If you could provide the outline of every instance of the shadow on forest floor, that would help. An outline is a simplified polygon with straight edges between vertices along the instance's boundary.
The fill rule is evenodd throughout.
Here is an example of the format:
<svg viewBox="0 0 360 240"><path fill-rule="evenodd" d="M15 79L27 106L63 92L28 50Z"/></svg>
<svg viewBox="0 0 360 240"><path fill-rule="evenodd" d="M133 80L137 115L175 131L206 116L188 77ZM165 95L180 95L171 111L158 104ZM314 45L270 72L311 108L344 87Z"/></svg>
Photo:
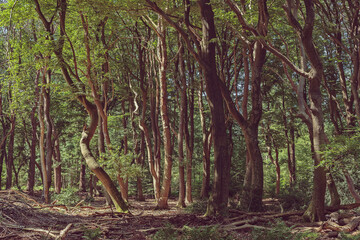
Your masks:
<svg viewBox="0 0 360 240"><path fill-rule="evenodd" d="M224 218L205 217L188 213L182 209L177 208L175 200L170 200L168 210L155 210L156 203L151 199L141 202L129 199L131 214L124 214L113 212L112 208L106 205L103 197L96 197L93 202L89 203L80 202L73 207L63 205L49 204L42 204L39 196L30 196L25 193L14 190L7 191L0 191L0 239L140 239L152 239L152 235L158 231L170 226L181 235L185 225L191 229L198 229L204 226L216 226L227 239L252 239L251 230L256 229L262 235L261 231L271 231L275 229L269 239L296 239L294 238L281 238L281 235L307 231L316 232L317 237L312 239L336 239L341 231L348 231L344 229L337 229L329 221L320 223L308 224L302 222L301 211L296 211L284 213L278 213L269 211L261 213L247 213L232 209L228 217ZM349 222L355 219L359 224L360 220L353 213ZM278 228L279 219L283 225L282 229ZM272 200L265 202L271 206ZM202 239L199 235L193 239ZM356 231L357 226L350 231ZM342 228L347 226L336 225ZM268 239L259 237L255 239ZM285 225L285 232L275 232L284 231Z"/></svg>

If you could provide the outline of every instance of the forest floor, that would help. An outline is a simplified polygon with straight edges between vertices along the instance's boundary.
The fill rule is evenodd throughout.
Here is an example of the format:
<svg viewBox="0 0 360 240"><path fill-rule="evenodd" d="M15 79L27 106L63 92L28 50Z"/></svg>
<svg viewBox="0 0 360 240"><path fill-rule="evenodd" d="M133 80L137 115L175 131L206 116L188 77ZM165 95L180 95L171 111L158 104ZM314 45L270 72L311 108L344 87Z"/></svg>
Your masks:
<svg viewBox="0 0 360 240"><path fill-rule="evenodd" d="M30 196L25 193L14 190L8 191L0 191L0 239L138 239L152 239L154 234L159 230L163 230L163 239L167 239L175 230L181 236L185 231L193 230L192 237L182 238L176 239L209 239L205 232L195 231L199 229L216 229L217 237L212 239L254 239L254 234L250 233L255 229L259 231L257 239L296 239L294 238L282 238L297 233L297 239L341 239L341 232L348 232L354 235L358 233L358 227L360 219L353 210L348 210L347 215L343 212L339 215L332 215L328 221L310 224L302 221L302 211L295 211L282 213L271 211L272 207L276 208L277 200L269 199L264 201L268 211L260 213L247 213L232 209L228 217L224 218L204 217L199 214L190 214L183 209L177 208L175 199L170 201L168 210L154 210L156 205L152 198L142 202L129 199L131 214L115 213L111 207L105 205L105 198L97 197L90 203L80 202L73 207L53 204L42 204L39 196ZM172 229L170 232L163 229ZM341 218L341 214L346 216Z"/></svg>

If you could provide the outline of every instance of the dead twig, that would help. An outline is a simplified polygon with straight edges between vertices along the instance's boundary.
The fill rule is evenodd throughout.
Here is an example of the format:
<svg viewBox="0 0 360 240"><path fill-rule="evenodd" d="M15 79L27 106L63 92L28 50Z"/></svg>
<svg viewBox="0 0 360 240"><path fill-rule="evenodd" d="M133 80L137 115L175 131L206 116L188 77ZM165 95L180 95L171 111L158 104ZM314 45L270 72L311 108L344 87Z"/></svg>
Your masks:
<svg viewBox="0 0 360 240"><path fill-rule="evenodd" d="M66 236L72 226L72 223L71 223L67 225L65 229L64 227L64 229L60 231L60 234L54 239L58 240L65 239Z"/></svg>

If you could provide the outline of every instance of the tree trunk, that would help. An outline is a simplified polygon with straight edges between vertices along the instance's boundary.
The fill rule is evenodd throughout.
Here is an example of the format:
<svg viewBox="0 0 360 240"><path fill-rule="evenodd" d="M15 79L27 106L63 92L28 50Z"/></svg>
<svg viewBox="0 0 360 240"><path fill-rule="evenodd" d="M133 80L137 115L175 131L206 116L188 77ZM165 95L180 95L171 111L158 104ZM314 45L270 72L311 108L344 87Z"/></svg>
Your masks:
<svg viewBox="0 0 360 240"><path fill-rule="evenodd" d="M360 203L360 197L356 190L352 179L348 171L344 168L343 167L343 171L348 187L348 188L350 192L356 203Z"/></svg>
<svg viewBox="0 0 360 240"><path fill-rule="evenodd" d="M179 124L177 136L178 140L178 145L179 167L179 197L177 205L179 207L185 207L185 176L184 151L183 147L184 145L185 125L187 114L187 100L186 91L187 87L186 85L185 68L183 56L184 54L184 48L181 42L181 38L179 38L178 43L179 50L178 59L178 66L177 70L179 73L180 82L178 79L176 84L179 89L180 93L180 103L177 104L180 106Z"/></svg>
<svg viewBox="0 0 360 240"><path fill-rule="evenodd" d="M185 115L185 131L186 153L186 157L187 161L186 170L186 202L191 203L193 202L192 195L192 164L194 148L194 132L195 134L194 125L194 89L193 85L194 81L194 64L190 67L190 62L188 59L188 63L190 82L190 87L188 105L189 111L189 115L186 108ZM184 78L183 86L186 86L186 78ZM186 92L184 97L186 99ZM190 134L189 131L189 126L190 128Z"/></svg>
<svg viewBox="0 0 360 240"><path fill-rule="evenodd" d="M201 56L207 66L203 68L203 74L206 85L206 91L210 107L212 126L212 132L214 147L214 170L215 168L214 182L212 196L209 203L206 215L222 215L227 213L227 208L229 191L230 175L230 160L228 152L228 148L223 101L219 88L218 81L222 81L218 77L216 71L216 61L215 57L216 53L215 48L215 44L212 40L216 38L214 19L214 14L209 0L199 0L198 4L200 8L202 25L202 32L203 36L201 44Z"/></svg>
<svg viewBox="0 0 360 240"><path fill-rule="evenodd" d="M159 14L158 32L160 33L161 37L158 38L158 55L160 63L159 70L160 94L160 108L161 118L163 130L164 154L165 159L164 164L163 181L159 200L157 206L159 209L163 209L168 208L168 199L170 191L171 182L172 160L172 144L170 126L168 111L167 107L168 103L167 88L167 79L166 75L167 69L167 57L166 34L166 30L162 18Z"/></svg>
<svg viewBox="0 0 360 240"><path fill-rule="evenodd" d="M288 152L288 167L290 180L290 186L294 186L296 182L296 167L295 148L295 129L293 125L291 123L290 128L290 138Z"/></svg>
<svg viewBox="0 0 360 240"><path fill-rule="evenodd" d="M92 172L94 172L97 177L102 183L106 190L109 194L114 204L117 211L122 212L128 212L128 207L125 202L122 198L121 195L112 181L109 176L101 167L96 161L91 152L89 148L89 143L90 139L87 137L89 136L87 131L83 131L81 140L80 141L80 148L83 156L88 166Z"/></svg>
<svg viewBox="0 0 360 240"><path fill-rule="evenodd" d="M12 178L12 174L14 162L14 148L15 130L16 118L14 114L12 114L10 122L11 124L11 132L9 136L8 148L8 152L6 160L6 174L7 172L6 179L6 189L11 189L13 182Z"/></svg>
<svg viewBox="0 0 360 240"><path fill-rule="evenodd" d="M255 126L247 128L244 135L246 144L247 149L252 152L248 154L248 161L245 175L245 179L248 185L244 186L243 193L240 203L241 207L250 211L262 211L263 180L263 162L258 142L258 126Z"/></svg>
<svg viewBox="0 0 360 240"><path fill-rule="evenodd" d="M331 201L330 204L331 207L335 207L340 206L341 201L334 181L332 175L330 171L327 171L326 175L327 179L327 186L329 190L330 196Z"/></svg>
<svg viewBox="0 0 360 240"><path fill-rule="evenodd" d="M50 113L50 85L49 87L51 76L51 71L46 69L45 76L43 76L43 80L44 88L43 86L44 108L44 113L46 128L46 140L45 138L46 146L46 153L45 157L46 171L47 179L48 183L47 184L48 188L50 188L52 180L52 167L53 147L53 143L52 139L53 127L51 118Z"/></svg>
<svg viewBox="0 0 360 240"><path fill-rule="evenodd" d="M81 159L80 175L79 178L79 188L78 188L80 192L86 192L86 176L85 178L86 173L86 169L83 159Z"/></svg>
<svg viewBox="0 0 360 240"><path fill-rule="evenodd" d="M128 201L128 178L126 175L125 178L121 176L121 172L119 172L117 176L118 182L120 187L121 195L122 193L122 198L126 201ZM124 155L128 154L128 144L127 133L125 132L122 142L123 152ZM123 129L127 129L127 117L125 117L126 115L125 100L123 100L121 104L122 106L122 110L124 114L123 120L122 125L123 123Z"/></svg>
<svg viewBox="0 0 360 240"><path fill-rule="evenodd" d="M50 188L49 183L47 179L48 175L47 174L46 164L45 151L45 145L44 147L45 141L45 133L44 112L44 87L42 87L38 110L39 108L38 115L40 128L39 147L40 159L42 176L43 186L43 195L45 203L50 203L49 188Z"/></svg>
<svg viewBox="0 0 360 240"><path fill-rule="evenodd" d="M58 194L61 192L62 186L62 177L61 173L62 169L61 164L61 158L60 145L59 136L56 136L54 148L54 159L56 163L57 166L54 169L54 189L57 194Z"/></svg>
<svg viewBox="0 0 360 240"><path fill-rule="evenodd" d="M211 139L210 130L207 130L206 124L205 117L203 102L202 97L203 99L203 80L201 80L201 83L200 88L198 92L198 99L201 126L202 128L202 147L203 145L202 152L202 158L203 168L202 183L201 194L200 195L201 199L205 199L209 198L210 184L210 159Z"/></svg>
<svg viewBox="0 0 360 240"><path fill-rule="evenodd" d="M32 129L32 133L30 151L29 167L28 174L27 190L30 196L34 194L35 176L35 167L36 155L37 135L37 130L38 124L36 120L36 111L38 107L39 97L39 88L38 84L40 75L40 70L38 70L37 73L35 80L35 100L30 116Z"/></svg>

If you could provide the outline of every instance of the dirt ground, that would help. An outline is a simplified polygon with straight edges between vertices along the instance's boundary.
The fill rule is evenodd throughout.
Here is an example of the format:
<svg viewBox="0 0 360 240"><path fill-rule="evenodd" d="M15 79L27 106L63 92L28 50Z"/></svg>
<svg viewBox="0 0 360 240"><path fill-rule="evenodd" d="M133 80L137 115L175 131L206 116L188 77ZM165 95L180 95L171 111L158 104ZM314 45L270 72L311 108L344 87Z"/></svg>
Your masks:
<svg viewBox="0 0 360 240"><path fill-rule="evenodd" d="M48 205L41 203L40 197L29 196L25 193L14 190L0 191L0 239L135 239L139 240L144 239L150 239L153 234L168 224L172 225L176 228L181 228L186 225L191 227L220 224L224 221L223 219L207 218L193 214L188 214L182 209L177 208L175 200L170 200L169 205L170 209L166 210L154 210L156 205L153 199L148 199L144 202L129 200L131 214L123 214L114 212L112 208L105 205L105 199L102 197L96 197L94 202L84 204L80 202L76 207L68 207L64 205ZM248 234L245 231L239 239L246 239ZM234 239L238 238L234 235Z"/></svg>
<svg viewBox="0 0 360 240"><path fill-rule="evenodd" d="M129 203L131 214L123 214L114 212L112 208L105 205L104 197L97 197L90 204L82 201L73 207L53 204L46 205L41 202L39 197L30 196L25 193L14 190L0 191L0 239L134 239L138 240L145 239L152 239L152 235L164 227L170 224L176 229L181 229L185 226L193 227L210 226L219 226L220 232L231 239L251 239L251 230L255 228L269 229L269 223L275 223L275 219L280 219L290 226L297 226L298 232L307 230L321 232L321 239L336 239L336 234L331 238L328 232L322 230L321 224L309 224L301 223L301 212L279 213L269 211L262 213L247 213L231 209L229 217L224 218L204 217L200 215L190 214L182 209L177 208L175 200L170 200L168 210L154 210L156 205L153 199L147 199L144 203L130 199ZM275 204L271 199L264 203L268 205Z"/></svg>

